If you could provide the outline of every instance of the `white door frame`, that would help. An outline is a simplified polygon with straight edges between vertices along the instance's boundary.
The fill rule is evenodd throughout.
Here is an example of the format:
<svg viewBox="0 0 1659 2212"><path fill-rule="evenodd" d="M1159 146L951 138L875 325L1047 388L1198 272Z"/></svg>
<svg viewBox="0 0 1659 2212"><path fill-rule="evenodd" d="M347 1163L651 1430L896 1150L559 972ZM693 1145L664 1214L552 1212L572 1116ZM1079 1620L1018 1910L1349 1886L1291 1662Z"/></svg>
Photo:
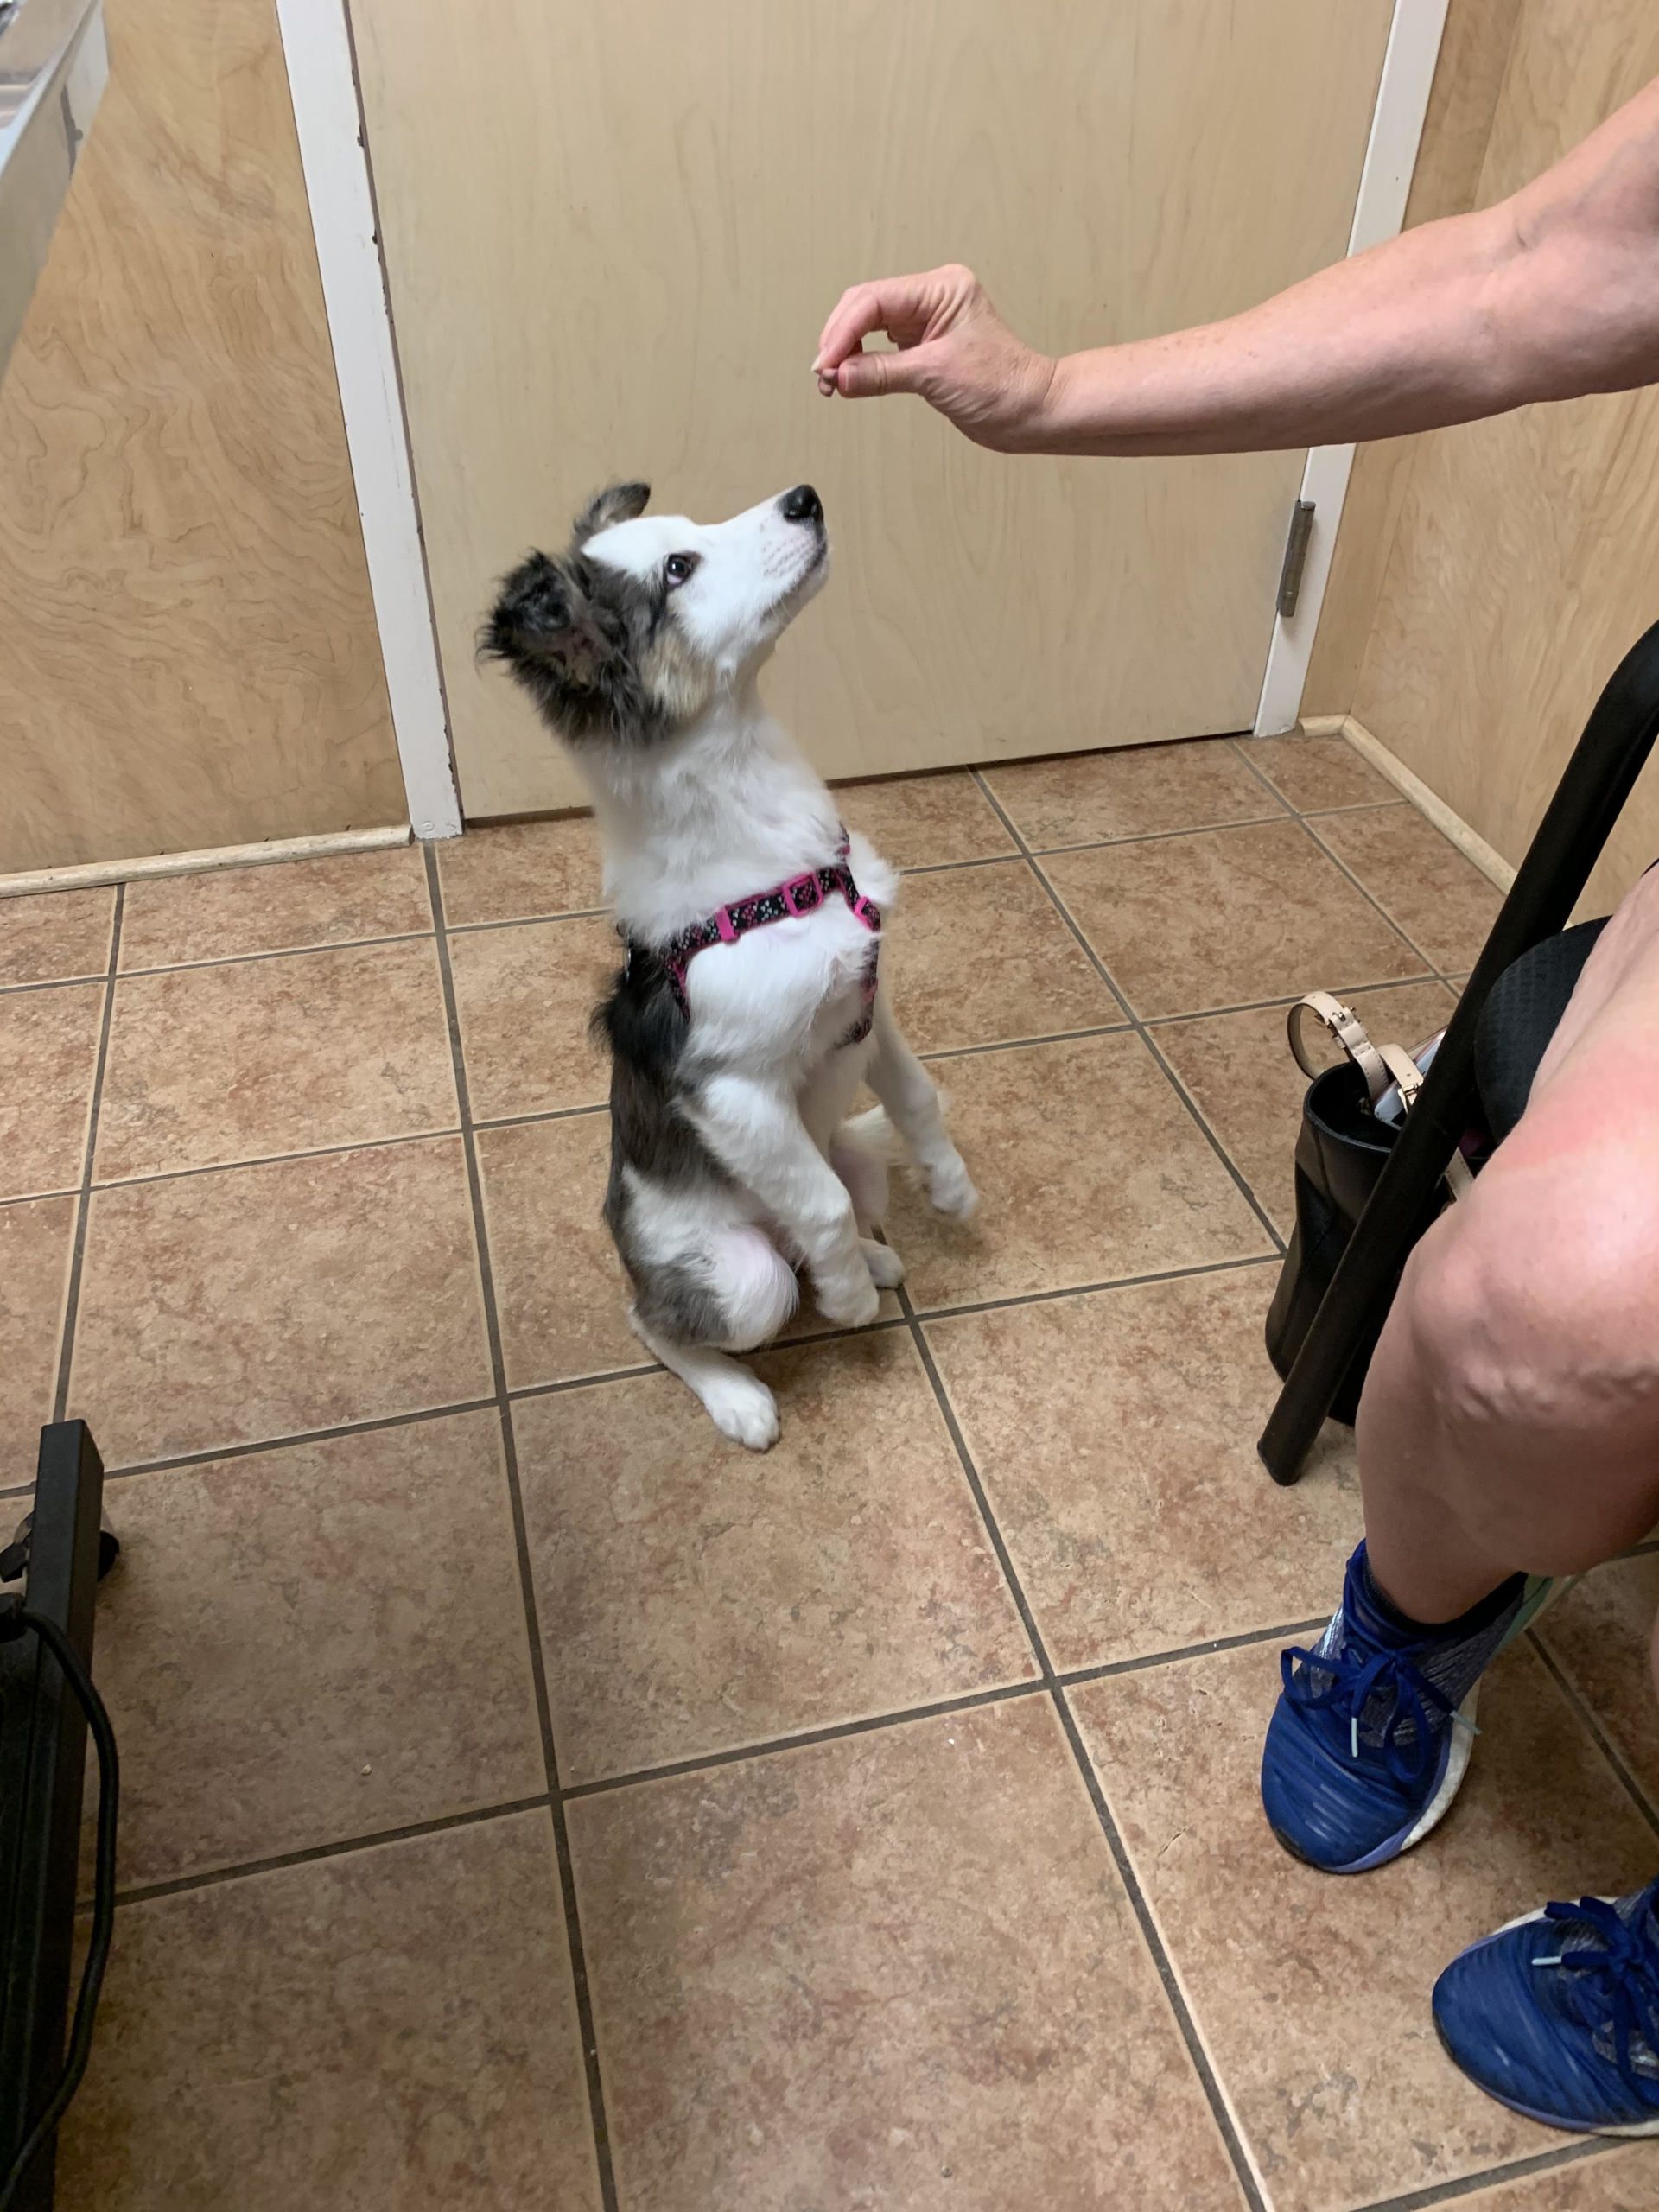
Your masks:
<svg viewBox="0 0 1659 2212"><path fill-rule="evenodd" d="M1347 251L1350 257L1399 232L1421 143L1449 0L1395 0ZM1314 508L1295 614L1287 619L1276 613L1253 731L1255 735L1279 734L1293 728L1300 716L1306 671L1323 605L1356 449L1352 443L1310 448L1298 498Z"/></svg>
<svg viewBox="0 0 1659 2212"><path fill-rule="evenodd" d="M394 728L413 832L423 840L459 836L463 828L414 482L414 478L345 0L276 0Z"/></svg>
<svg viewBox="0 0 1659 2212"><path fill-rule="evenodd" d="M397 745L414 831L423 839L460 835L462 823L404 411L346 0L276 0ZM1449 0L1395 0L1347 249L1351 256L1400 229L1427 108ZM1275 613L1254 728L1255 734L1280 734L1296 723L1356 450L1351 444L1310 449L1299 497L1315 507L1296 612L1287 620Z"/></svg>

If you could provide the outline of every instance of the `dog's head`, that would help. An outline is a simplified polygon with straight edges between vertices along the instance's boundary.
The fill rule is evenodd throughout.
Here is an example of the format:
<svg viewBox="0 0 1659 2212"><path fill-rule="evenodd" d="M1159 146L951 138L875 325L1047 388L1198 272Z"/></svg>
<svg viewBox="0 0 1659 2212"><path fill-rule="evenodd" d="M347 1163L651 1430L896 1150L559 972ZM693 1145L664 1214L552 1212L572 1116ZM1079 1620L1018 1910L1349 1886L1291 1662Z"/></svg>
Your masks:
<svg viewBox="0 0 1659 2212"><path fill-rule="evenodd" d="M616 485L595 496L577 518L569 547L558 557L534 552L505 579L480 639L482 652L504 660L556 732L573 744L650 745L687 726L753 670L825 576L829 552L822 505L810 486L799 486L720 524L702 525L683 518L646 516L649 486Z"/></svg>

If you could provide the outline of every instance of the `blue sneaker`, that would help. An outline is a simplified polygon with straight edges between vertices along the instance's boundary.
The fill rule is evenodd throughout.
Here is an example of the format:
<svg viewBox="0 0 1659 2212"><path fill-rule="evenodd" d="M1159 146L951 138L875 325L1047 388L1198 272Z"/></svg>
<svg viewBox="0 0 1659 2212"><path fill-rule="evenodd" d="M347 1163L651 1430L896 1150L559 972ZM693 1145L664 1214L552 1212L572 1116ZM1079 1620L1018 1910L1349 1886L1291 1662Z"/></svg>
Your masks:
<svg viewBox="0 0 1659 2212"><path fill-rule="evenodd" d="M1550 1904L1466 1949L1440 1976L1433 1993L1433 2013L1442 2042L1456 2065L1493 2098L1529 2118L1559 2129L1635 2137L1659 2133L1659 1879L1630 1897Z"/></svg>
<svg viewBox="0 0 1659 2212"><path fill-rule="evenodd" d="M1380 1866L1423 1839L1447 1813L1468 1769L1480 1675L1500 1649L1535 1619L1563 1585L1516 1576L1456 1622L1430 1630L1403 1626L1370 1580L1363 1542L1348 1562L1341 1606L1314 1649L1294 1648L1281 1654L1283 1689L1268 1732L1261 1775L1263 1807L1275 1836L1292 1853L1325 1872L1354 1873Z"/></svg>

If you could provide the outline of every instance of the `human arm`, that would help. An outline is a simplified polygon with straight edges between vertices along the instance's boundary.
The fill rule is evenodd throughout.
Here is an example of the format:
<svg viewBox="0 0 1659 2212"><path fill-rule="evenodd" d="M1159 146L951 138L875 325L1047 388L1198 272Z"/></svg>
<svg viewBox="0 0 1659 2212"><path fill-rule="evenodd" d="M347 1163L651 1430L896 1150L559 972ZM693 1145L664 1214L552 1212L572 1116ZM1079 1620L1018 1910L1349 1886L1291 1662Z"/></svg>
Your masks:
<svg viewBox="0 0 1659 2212"><path fill-rule="evenodd" d="M1123 455L1268 449L1392 436L1503 412L1522 404L1659 382L1659 80L1655 80L1545 174L1495 207L1420 226L1329 268L1230 319L1154 338L1053 358L1033 350L1010 332L969 270L957 267L853 287L829 318L814 365L823 391L852 397L915 391L976 442L1000 451ZM895 352L863 354L863 338L885 329Z"/></svg>

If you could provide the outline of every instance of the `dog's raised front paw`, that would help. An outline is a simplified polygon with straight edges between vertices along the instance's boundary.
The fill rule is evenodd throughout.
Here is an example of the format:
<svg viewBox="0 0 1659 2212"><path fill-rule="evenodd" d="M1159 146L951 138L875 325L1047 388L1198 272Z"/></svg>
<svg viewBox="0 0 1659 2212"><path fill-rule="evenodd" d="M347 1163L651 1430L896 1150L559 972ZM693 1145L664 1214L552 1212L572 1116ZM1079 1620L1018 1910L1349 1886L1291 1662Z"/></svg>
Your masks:
<svg viewBox="0 0 1659 2212"><path fill-rule="evenodd" d="M745 1371L709 1384L702 1392L704 1405L722 1433L753 1451L765 1452L776 1441L780 1429L775 1399L768 1387Z"/></svg>
<svg viewBox="0 0 1659 2212"><path fill-rule="evenodd" d="M905 1271L902 1261L893 1249L873 1239L861 1239L861 1249L872 1281L878 1289L896 1288L904 1279Z"/></svg>
<svg viewBox="0 0 1659 2212"><path fill-rule="evenodd" d="M926 1187L928 1200L935 1211L950 1218L965 1221L974 1214L979 1203L978 1194L959 1155L939 1166L931 1168L926 1173Z"/></svg>

